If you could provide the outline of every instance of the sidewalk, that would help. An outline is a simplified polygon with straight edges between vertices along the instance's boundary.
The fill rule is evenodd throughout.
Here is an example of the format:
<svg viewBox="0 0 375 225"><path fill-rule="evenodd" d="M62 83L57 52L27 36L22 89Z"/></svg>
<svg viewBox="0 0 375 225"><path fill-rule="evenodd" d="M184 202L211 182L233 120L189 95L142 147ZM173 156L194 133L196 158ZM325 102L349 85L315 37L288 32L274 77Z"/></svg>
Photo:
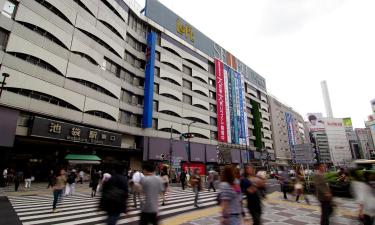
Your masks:
<svg viewBox="0 0 375 225"><path fill-rule="evenodd" d="M263 214L262 216L263 224L268 225L285 225L289 224L298 225L302 225L306 224L311 225L320 223L320 205L314 197L310 196L311 206L303 203L299 203L289 200L282 200L282 196L280 192L275 192L266 196L268 198L264 201ZM215 225L220 224L220 207L213 207L211 208L197 211L189 213L166 219L162 223L162 225ZM336 208L331 220L332 224L339 225L344 225L349 224L353 225L360 224L357 219L358 211L358 206L352 199L336 198L334 200L339 207L340 208ZM246 224L252 224L250 218L246 217Z"/></svg>

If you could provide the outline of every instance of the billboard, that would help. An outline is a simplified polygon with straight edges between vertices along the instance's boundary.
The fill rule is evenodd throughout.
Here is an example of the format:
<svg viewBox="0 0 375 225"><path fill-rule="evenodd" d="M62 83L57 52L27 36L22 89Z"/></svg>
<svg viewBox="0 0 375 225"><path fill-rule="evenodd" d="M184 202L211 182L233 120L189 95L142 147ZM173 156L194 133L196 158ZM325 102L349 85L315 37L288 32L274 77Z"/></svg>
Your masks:
<svg viewBox="0 0 375 225"><path fill-rule="evenodd" d="M310 132L319 131L324 131L325 129L324 122L322 120L322 113L308 113L307 116L308 120L307 125L309 129Z"/></svg>
<svg viewBox="0 0 375 225"><path fill-rule="evenodd" d="M266 92L266 84L265 79L230 53L223 48L186 21L170 10L165 6L156 0L146 0L145 12L145 16L152 20L163 27L195 48L198 49L212 58L218 58L236 71L243 75L243 77L261 90Z"/></svg>
<svg viewBox="0 0 375 225"><path fill-rule="evenodd" d="M343 123L345 127L352 127L352 121L350 117L348 118L343 118Z"/></svg>
<svg viewBox="0 0 375 225"><path fill-rule="evenodd" d="M154 77L155 55L156 33L154 32L150 32L147 37L146 61L145 75L144 90L144 107L142 123L142 127L145 128L151 128L152 126L152 122L153 100L153 96L154 90L153 92L154 82Z"/></svg>
<svg viewBox="0 0 375 225"><path fill-rule="evenodd" d="M220 142L226 142L236 144L246 144L247 136L248 136L247 117L245 108L245 93L243 76L238 72L218 59L215 59L216 90L218 123L218 138Z"/></svg>
<svg viewBox="0 0 375 225"><path fill-rule="evenodd" d="M291 151L292 159L294 163L295 161L295 151L294 146L296 145L296 141L295 132L293 124L293 119L294 119L292 114L288 112L285 112L285 116L287 129L288 135L288 140Z"/></svg>

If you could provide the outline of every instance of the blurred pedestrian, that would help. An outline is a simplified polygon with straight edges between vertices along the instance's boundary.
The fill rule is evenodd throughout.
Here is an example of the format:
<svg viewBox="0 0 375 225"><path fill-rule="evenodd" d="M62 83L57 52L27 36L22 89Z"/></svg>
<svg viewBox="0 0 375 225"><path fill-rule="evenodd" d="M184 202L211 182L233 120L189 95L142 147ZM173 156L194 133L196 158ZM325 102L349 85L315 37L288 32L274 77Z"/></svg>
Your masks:
<svg viewBox="0 0 375 225"><path fill-rule="evenodd" d="M84 178L84 171L82 170L80 170L79 175L79 181L82 185L83 184Z"/></svg>
<svg viewBox="0 0 375 225"><path fill-rule="evenodd" d="M331 215L333 212L332 195L329 187L324 177L324 173L326 172L326 166L323 164L319 164L316 172L313 178L313 181L315 186L317 199L320 201L321 207L321 222L320 220L321 225L329 225L329 219Z"/></svg>
<svg viewBox="0 0 375 225"><path fill-rule="evenodd" d="M287 193L289 189L289 175L287 169L285 167L281 166L281 170L279 174L279 180L282 193L283 191L283 196L284 200L287 200Z"/></svg>
<svg viewBox="0 0 375 225"><path fill-rule="evenodd" d="M372 225L374 224L375 212L375 190L371 185L371 180L372 180L369 172L368 171L364 172L364 180L360 179L358 175L359 170L354 170L351 172L351 176L353 179L351 187L353 192L356 199L356 201L359 205L359 218L364 225Z"/></svg>
<svg viewBox="0 0 375 225"><path fill-rule="evenodd" d="M3 174L4 186L8 186L8 168L6 168L3 170Z"/></svg>
<svg viewBox="0 0 375 225"><path fill-rule="evenodd" d="M103 184L103 189L102 194L99 206L101 209L107 212L107 225L115 225L121 213L126 213L127 207L126 209L127 204L128 194L128 186L127 177L123 175L123 171L121 167L116 167L113 172L113 174L109 180Z"/></svg>
<svg viewBox="0 0 375 225"><path fill-rule="evenodd" d="M298 169L296 175L296 181L294 186L296 197L296 202L299 203L300 196L303 195L304 199L307 204L310 204L309 201L308 197L304 194L304 186L305 180L304 171L302 169Z"/></svg>
<svg viewBox="0 0 375 225"><path fill-rule="evenodd" d="M255 168L251 165L246 165L244 173L243 178L241 182L241 187L242 191L246 194L247 203L247 207L252 217L253 223L255 225L260 225L261 223L262 206L261 201L262 196L259 190L263 190L265 186L265 182L264 179L257 177L255 172Z"/></svg>
<svg viewBox="0 0 375 225"><path fill-rule="evenodd" d="M166 192L168 191L169 179L167 167L163 167L161 174L162 181L163 183L164 189L162 193L162 203L163 207L165 205L166 197Z"/></svg>
<svg viewBox="0 0 375 225"><path fill-rule="evenodd" d="M97 190L99 183L100 178L100 174L94 170L91 176L90 184L91 190L92 188L91 193L91 197L95 197L96 195Z"/></svg>
<svg viewBox="0 0 375 225"><path fill-rule="evenodd" d="M23 176L24 176L22 171L20 170L19 169L16 173L14 183L15 181L15 191L18 191L19 186L22 180L23 180Z"/></svg>
<svg viewBox="0 0 375 225"><path fill-rule="evenodd" d="M54 183L52 183L55 177L54 172L53 170L50 170L50 172L47 179L48 179L48 182L47 189L51 187L52 189L53 184Z"/></svg>
<svg viewBox="0 0 375 225"><path fill-rule="evenodd" d="M214 177L215 175L213 170L211 169L209 172L207 179L208 185L208 191L212 190L210 189L212 188L215 193L216 191L216 190L214 186L214 180L215 182Z"/></svg>
<svg viewBox="0 0 375 225"><path fill-rule="evenodd" d="M58 212L56 208L57 206L57 204L62 195L63 190L66 184L67 179L66 178L65 174L65 170L61 169L58 173L57 178L52 181L53 187L53 207L52 211L55 213Z"/></svg>
<svg viewBox="0 0 375 225"><path fill-rule="evenodd" d="M221 224L230 225L237 225L241 224L241 215L242 211L241 196L242 198L240 185L236 181L235 174L233 168L230 166L226 166L223 171L221 175L221 182L219 186L220 191L219 196L220 205L222 209L222 219Z"/></svg>
<svg viewBox="0 0 375 225"><path fill-rule="evenodd" d="M201 178L199 173L199 169L197 168L195 168L192 175L190 179L191 185L195 194L194 201L194 207L199 208L198 202L199 198L199 193L201 190Z"/></svg>
<svg viewBox="0 0 375 225"><path fill-rule="evenodd" d="M182 170L180 175L180 179L182 190L185 190L186 180L187 178L185 170Z"/></svg>
<svg viewBox="0 0 375 225"><path fill-rule="evenodd" d="M164 190L165 187L161 178L154 173L155 169L153 164L145 162L142 167L145 173L145 176L141 178L140 183L135 183L135 187L139 192L142 191L145 196L145 201L141 209L140 221L139 224L142 225L149 225L147 224L157 225L159 220L158 215L159 209L159 201L158 203L159 196Z"/></svg>
<svg viewBox="0 0 375 225"><path fill-rule="evenodd" d="M132 177L132 184L135 185L139 184L141 180L144 176L140 171L136 170L135 170ZM137 197L140 203L140 207L144 206L143 205L143 203L140 192L136 191L133 187L133 198L134 208L137 208Z"/></svg>
<svg viewBox="0 0 375 225"><path fill-rule="evenodd" d="M77 177L76 172L77 171L73 170L68 174L67 178L67 182L65 190L65 196L72 195L76 194L75 193L75 186Z"/></svg>
<svg viewBox="0 0 375 225"><path fill-rule="evenodd" d="M26 191L30 189L31 188L32 176L31 172L30 170L26 170L25 174L24 175L25 181L24 179L25 183L25 189Z"/></svg>

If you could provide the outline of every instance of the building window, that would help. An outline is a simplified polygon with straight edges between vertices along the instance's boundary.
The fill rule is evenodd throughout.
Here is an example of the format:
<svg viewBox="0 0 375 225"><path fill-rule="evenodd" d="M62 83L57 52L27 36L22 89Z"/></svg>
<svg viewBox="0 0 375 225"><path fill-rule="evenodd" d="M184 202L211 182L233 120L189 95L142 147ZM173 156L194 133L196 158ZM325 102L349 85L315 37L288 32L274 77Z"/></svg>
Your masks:
<svg viewBox="0 0 375 225"><path fill-rule="evenodd" d="M213 75L215 75L215 67L214 63L210 62L208 62L209 68L208 67L209 71L208 72Z"/></svg>
<svg viewBox="0 0 375 225"><path fill-rule="evenodd" d="M189 90L192 90L192 82L191 82L187 80L183 79L183 87Z"/></svg>
<svg viewBox="0 0 375 225"><path fill-rule="evenodd" d="M155 59L159 61L160 61L160 52L156 51L155 52Z"/></svg>
<svg viewBox="0 0 375 225"><path fill-rule="evenodd" d="M156 130L158 125L158 120L156 119L152 119L152 128Z"/></svg>
<svg viewBox="0 0 375 225"><path fill-rule="evenodd" d="M191 105L192 103L192 97L190 95L184 94L183 95L183 102Z"/></svg>
<svg viewBox="0 0 375 225"><path fill-rule="evenodd" d="M210 125L217 126L217 119L213 117L210 117Z"/></svg>
<svg viewBox="0 0 375 225"><path fill-rule="evenodd" d="M105 57L106 62L105 60L105 69L109 72L113 74L118 77L120 77L120 73L121 67L117 64L110 60L106 58Z"/></svg>
<svg viewBox="0 0 375 225"><path fill-rule="evenodd" d="M2 12L3 15L9 18L14 18L17 7L17 2L13 0L6 0L3 7Z"/></svg>
<svg viewBox="0 0 375 225"><path fill-rule="evenodd" d="M134 114L130 112L122 110L120 110L120 123L130 126L137 127L141 127L142 117L140 115Z"/></svg>
<svg viewBox="0 0 375 225"><path fill-rule="evenodd" d="M153 111L158 112L158 101L153 101Z"/></svg>
<svg viewBox="0 0 375 225"><path fill-rule="evenodd" d="M217 140L217 136L218 136L216 131L210 131L210 136L212 140Z"/></svg>
<svg viewBox="0 0 375 225"><path fill-rule="evenodd" d="M192 76L192 69L190 67L183 65L183 73L188 74L186 75Z"/></svg>
<svg viewBox="0 0 375 225"><path fill-rule="evenodd" d="M160 68L158 67L154 67L154 76L156 77L160 77Z"/></svg>
<svg viewBox="0 0 375 225"><path fill-rule="evenodd" d="M212 91L209 91L209 97L212 99L216 100L216 93Z"/></svg>
<svg viewBox="0 0 375 225"><path fill-rule="evenodd" d="M215 112L216 113L217 112L217 108L216 105L212 104L209 105L209 109L211 112Z"/></svg>
<svg viewBox="0 0 375 225"><path fill-rule="evenodd" d="M0 29L0 49L3 49L1 50L5 49L8 39L9 35L9 31L5 30L1 28Z"/></svg>
<svg viewBox="0 0 375 225"><path fill-rule="evenodd" d="M159 84L155 83L154 84L154 93L159 94Z"/></svg>
<svg viewBox="0 0 375 225"><path fill-rule="evenodd" d="M216 87L216 83L215 80L209 78L209 85L213 87Z"/></svg>

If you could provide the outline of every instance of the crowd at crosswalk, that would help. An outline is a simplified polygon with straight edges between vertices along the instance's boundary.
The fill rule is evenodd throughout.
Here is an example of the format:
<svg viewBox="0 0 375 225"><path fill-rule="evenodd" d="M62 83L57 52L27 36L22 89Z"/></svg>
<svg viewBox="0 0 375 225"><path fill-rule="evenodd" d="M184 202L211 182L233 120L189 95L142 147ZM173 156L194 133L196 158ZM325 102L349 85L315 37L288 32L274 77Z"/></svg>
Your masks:
<svg viewBox="0 0 375 225"><path fill-rule="evenodd" d="M92 198L89 194L83 193L79 193L73 196L63 197L59 205L59 213L52 213L51 209L53 199L52 195L11 196L8 198L19 218L24 225L39 224L56 224L60 225L87 224L105 224L106 218L106 213L98 209L98 203L100 196ZM171 187L167 195L166 206L160 206L160 211L159 216L161 219L182 213L184 213L195 209L194 204L194 194L191 189L182 190L178 187ZM132 207L133 201L129 197L128 204L129 205L127 214L122 214L117 224L138 224L140 209ZM199 193L199 204L200 208L209 207L217 204L216 197L217 197L216 192L203 191ZM161 198L160 198L160 205L162 200Z"/></svg>

